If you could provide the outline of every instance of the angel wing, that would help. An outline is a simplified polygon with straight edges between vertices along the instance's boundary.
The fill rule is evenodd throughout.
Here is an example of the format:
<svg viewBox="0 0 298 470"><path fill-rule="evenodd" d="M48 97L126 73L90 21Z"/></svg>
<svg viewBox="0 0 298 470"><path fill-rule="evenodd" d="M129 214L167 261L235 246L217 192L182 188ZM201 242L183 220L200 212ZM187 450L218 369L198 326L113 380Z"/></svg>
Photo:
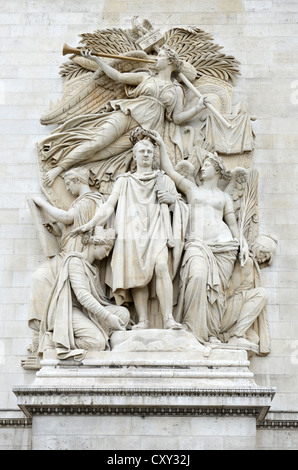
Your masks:
<svg viewBox="0 0 298 470"><path fill-rule="evenodd" d="M239 63L234 57L220 52L222 47L214 43L212 35L200 29L191 27L185 28L180 27L169 30L165 35L166 44L172 48L178 53L180 58L190 63L197 71L198 77L203 76L210 76L218 78L227 82L230 80L235 84L235 77L240 74Z"/></svg>
<svg viewBox="0 0 298 470"><path fill-rule="evenodd" d="M92 33L84 33L80 35L81 39L80 44L84 44L84 48L100 53L106 53L118 55L133 51L137 49L134 40L133 36L124 30L114 28L116 29L99 30ZM70 59L59 68L61 69L60 74L65 81L92 71L97 71L97 66L94 62L82 57L73 55Z"/></svg>
<svg viewBox="0 0 298 470"><path fill-rule="evenodd" d="M258 233L259 212L258 201L258 173L256 169L252 168L249 170L241 167L237 167L231 171L231 178L228 184L224 190L226 192L230 195L233 201L237 221L239 226L240 236L245 238L250 247Z"/></svg>
<svg viewBox="0 0 298 470"><path fill-rule="evenodd" d="M116 84L100 70L94 62L79 56L72 56L70 61L63 64L60 72L64 81L64 87L62 100L51 106L50 110L41 117L41 123L45 125L54 124L60 124L73 117L80 115L100 112L110 100L123 98L125 95L125 90L123 84ZM84 48L92 50L95 52L102 53L131 56L146 59L148 55L143 51L138 51L133 40L126 31L119 29L108 29L91 33L82 34L80 43L84 44ZM108 63L121 72L130 72L140 68L141 63L117 60L113 60ZM146 68L142 63L142 69Z"/></svg>
<svg viewBox="0 0 298 470"><path fill-rule="evenodd" d="M224 190L226 192L229 194L233 202L235 212L237 220L239 221L239 214L242 198L244 194L248 179L249 170L242 167L236 167L230 172L231 176L227 185Z"/></svg>
<svg viewBox="0 0 298 470"><path fill-rule="evenodd" d="M62 124L67 120L74 117L102 111L108 102L114 99L120 99L125 97L125 89L124 85L116 83L99 69L96 72L77 77L71 80L65 87L62 99L46 113L42 115L40 120L43 125L56 124ZM115 68L120 71L130 72L136 69L140 69L140 65L136 62L130 62L114 60L109 63ZM140 52L133 55L142 58L147 57L146 53Z"/></svg>
<svg viewBox="0 0 298 470"><path fill-rule="evenodd" d="M95 72L98 68L95 62L83 57L73 55L70 60L64 63L60 68L60 72L59 72L63 79L64 83L70 81L74 78L87 74L91 72Z"/></svg>

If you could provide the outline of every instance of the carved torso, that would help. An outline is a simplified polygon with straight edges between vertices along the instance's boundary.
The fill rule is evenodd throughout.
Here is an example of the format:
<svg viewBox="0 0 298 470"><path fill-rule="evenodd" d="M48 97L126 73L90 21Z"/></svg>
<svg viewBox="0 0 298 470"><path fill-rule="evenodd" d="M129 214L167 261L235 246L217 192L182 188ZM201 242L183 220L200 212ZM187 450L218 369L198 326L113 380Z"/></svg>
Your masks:
<svg viewBox="0 0 298 470"><path fill-rule="evenodd" d="M165 114L170 120L177 101L177 90L178 86L173 83L163 82L149 75L148 78L144 79L141 84L134 88L126 88L128 99L124 100L116 100L111 102L112 107L115 109L121 109L125 114L129 114L145 129L154 129L161 133L163 132L163 129Z"/></svg>
<svg viewBox="0 0 298 470"><path fill-rule="evenodd" d="M202 187L193 187L190 205L189 236L199 238L210 245L214 245L234 239L229 228L223 219L227 199L222 191L218 189L211 190Z"/></svg>

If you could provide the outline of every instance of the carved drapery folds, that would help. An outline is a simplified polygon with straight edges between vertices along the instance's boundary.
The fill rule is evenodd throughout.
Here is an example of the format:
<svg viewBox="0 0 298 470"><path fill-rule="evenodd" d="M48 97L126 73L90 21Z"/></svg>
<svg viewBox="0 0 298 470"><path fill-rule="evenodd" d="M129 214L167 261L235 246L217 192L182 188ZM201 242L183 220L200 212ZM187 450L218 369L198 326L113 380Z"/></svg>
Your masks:
<svg viewBox="0 0 298 470"><path fill-rule="evenodd" d="M79 360L90 349L110 349L110 336L117 330L128 330L132 336L139 330L153 329L179 330L184 339L186 329L192 341L218 348L241 348L260 355L271 352L266 309L267 293L261 286L260 269L273 262L277 240L271 235L259 234L258 171L252 166L254 144L253 119L244 103L233 104L233 91L241 66L234 57L225 54L209 33L194 27L177 27L162 33L147 21L134 18L131 29L113 28L80 35L81 54L73 54L61 67L64 96L41 117L41 124L58 126L37 145L41 189L47 200L36 198L30 204L47 261L33 278L29 322L35 333L29 351L36 357L48 348L56 348L61 357L74 357ZM67 345L60 340L67 328ZM111 241L108 234L115 231Z"/></svg>

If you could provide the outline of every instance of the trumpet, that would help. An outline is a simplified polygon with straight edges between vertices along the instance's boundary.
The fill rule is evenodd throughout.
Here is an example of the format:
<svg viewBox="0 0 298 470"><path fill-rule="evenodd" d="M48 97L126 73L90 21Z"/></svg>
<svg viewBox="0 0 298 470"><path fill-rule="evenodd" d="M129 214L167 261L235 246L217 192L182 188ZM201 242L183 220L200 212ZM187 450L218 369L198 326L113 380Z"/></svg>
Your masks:
<svg viewBox="0 0 298 470"><path fill-rule="evenodd" d="M150 63L154 64L155 62L154 60L144 59L133 57L117 55L101 53L93 52L91 51L92 55L105 58L109 58L116 59L132 61ZM68 54L81 55L81 51L84 51L84 49L74 48L66 44L65 43L63 47L62 54L63 56Z"/></svg>
<svg viewBox="0 0 298 470"><path fill-rule="evenodd" d="M155 60L144 59L133 57L101 53L93 52L91 51L92 55L105 58L119 59L122 60L132 61L155 64ZM197 97L201 98L202 95L192 84L185 76L185 75L180 72L178 75L180 79ZM231 124L209 103L206 103L206 107L215 115L216 115L221 122L228 128L231 128ZM74 48L64 43L62 54L65 55L70 54L81 55L81 51L85 49Z"/></svg>

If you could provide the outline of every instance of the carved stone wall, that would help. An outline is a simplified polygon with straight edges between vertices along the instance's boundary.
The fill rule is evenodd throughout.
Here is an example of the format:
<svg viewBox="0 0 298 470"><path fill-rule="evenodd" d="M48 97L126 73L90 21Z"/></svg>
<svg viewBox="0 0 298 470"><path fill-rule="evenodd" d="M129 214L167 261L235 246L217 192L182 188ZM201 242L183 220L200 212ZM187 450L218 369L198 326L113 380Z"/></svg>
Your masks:
<svg viewBox="0 0 298 470"><path fill-rule="evenodd" d="M0 3L1 66L0 71L1 140L0 197L0 305L0 448L30 449L30 422L18 409L12 387L29 385L34 381L35 371L22 369L21 361L26 356L32 333L27 324L27 307L32 274L44 259L26 200L40 193L35 143L48 134L49 129L41 126L39 120L51 101L61 98L62 82L58 72L62 61L61 50L63 43L76 44L79 34L96 30L101 27L129 27L132 15L141 14L159 28L187 25L197 26L212 34L216 42L241 62L241 73L234 91L234 101L248 103L249 111L257 117L253 127L256 134L254 164L259 172L260 233L275 233L279 241L277 255L273 266L262 270L262 284L269 293L268 310L271 334L271 353L266 357L253 357L250 364L258 385L278 389L267 419L257 430L257 448L298 448L298 320L297 316L298 290L297 160L298 134L297 120L298 108L298 6L294 1L214 0L189 0L182 5L181 1L100 1L90 0L84 4L66 0L36 2L6 1ZM210 445L210 436L200 436L200 442ZM232 440L237 447L237 425Z"/></svg>

